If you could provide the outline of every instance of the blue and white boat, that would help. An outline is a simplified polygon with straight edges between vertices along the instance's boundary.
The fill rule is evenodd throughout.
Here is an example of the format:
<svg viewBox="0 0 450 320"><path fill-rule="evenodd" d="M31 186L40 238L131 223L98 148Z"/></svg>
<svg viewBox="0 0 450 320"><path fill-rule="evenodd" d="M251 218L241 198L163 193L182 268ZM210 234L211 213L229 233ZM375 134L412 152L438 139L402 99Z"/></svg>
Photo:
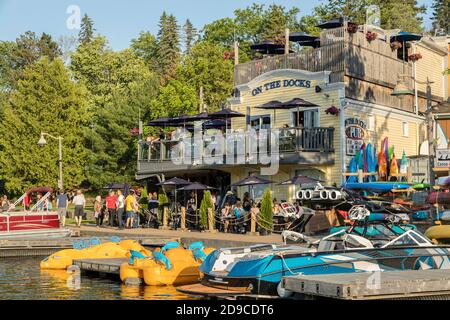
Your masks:
<svg viewBox="0 0 450 320"><path fill-rule="evenodd" d="M282 287L282 277L301 274L306 275L349 273L360 272L384 272L404 270L439 269L450 269L450 247L433 245L431 241L417 231L412 229L399 233L389 227L387 220L383 228L379 228L377 235L371 238L358 235L355 227L349 230L343 229L314 242L308 241L308 247L297 245L257 245L248 247L219 249L210 254L199 268L204 275L201 284L182 287L178 291L192 294L210 296L242 295L277 296L286 297L291 294Z"/></svg>

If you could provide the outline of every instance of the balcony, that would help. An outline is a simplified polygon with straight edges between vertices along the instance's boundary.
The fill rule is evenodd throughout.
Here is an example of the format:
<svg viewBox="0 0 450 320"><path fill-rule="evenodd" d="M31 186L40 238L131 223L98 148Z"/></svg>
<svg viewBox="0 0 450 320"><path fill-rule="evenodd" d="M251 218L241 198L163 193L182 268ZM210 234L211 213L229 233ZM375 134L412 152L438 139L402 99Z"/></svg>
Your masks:
<svg viewBox="0 0 450 320"><path fill-rule="evenodd" d="M287 128L267 130L268 135L262 137L257 134L256 140L250 140L249 135L243 132L229 132L224 139L224 152L218 156L205 151L214 149L214 144L219 144L210 135L202 134L199 140L192 139L162 140L150 143L143 141L138 142L138 176L143 176L147 174L164 173L174 173L199 169L225 169L240 165L260 166L264 163L263 158L271 157L281 164L308 164L325 165L334 163L334 128L306 128L292 127Z"/></svg>

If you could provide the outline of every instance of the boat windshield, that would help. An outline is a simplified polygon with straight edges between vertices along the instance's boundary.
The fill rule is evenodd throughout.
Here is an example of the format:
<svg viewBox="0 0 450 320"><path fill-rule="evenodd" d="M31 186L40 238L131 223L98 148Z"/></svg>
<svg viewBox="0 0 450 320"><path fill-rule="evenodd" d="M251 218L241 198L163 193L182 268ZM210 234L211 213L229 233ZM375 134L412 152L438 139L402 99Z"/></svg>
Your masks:
<svg viewBox="0 0 450 320"><path fill-rule="evenodd" d="M391 241L384 245L383 248L387 247L398 246L432 246L433 244L426 237L422 235L418 232L414 230L408 230L408 231L399 236Z"/></svg>

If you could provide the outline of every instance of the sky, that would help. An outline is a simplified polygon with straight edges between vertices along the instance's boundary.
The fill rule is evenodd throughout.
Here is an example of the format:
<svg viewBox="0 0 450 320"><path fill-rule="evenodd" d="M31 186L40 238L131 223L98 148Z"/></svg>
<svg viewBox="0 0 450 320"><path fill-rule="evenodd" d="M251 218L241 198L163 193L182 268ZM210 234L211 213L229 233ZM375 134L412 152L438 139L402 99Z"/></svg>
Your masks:
<svg viewBox="0 0 450 320"><path fill-rule="evenodd" d="M174 14L181 25L188 17L196 28L200 29L206 24L223 17L232 17L234 9L247 7L255 2L269 4L274 3L282 5L288 8L295 6L301 9L300 15L310 14L315 6L319 4L324 0L275 0L271 1L251 0L131 0L124 1L100 0L41 0L37 1L27 0L0 0L0 41L14 40L21 34L29 30L33 31L38 34L45 32L57 39L61 36L77 35L79 30L73 27L78 23L73 19L79 11L82 16L86 13L94 20L94 26L96 30L107 38L112 48L118 50L128 47L132 39L137 37L141 31L149 31L155 35L158 30L158 24L159 18L163 11ZM426 28L430 27L431 6L432 0L418 0L419 5L427 5L427 13L424 17L424 23Z"/></svg>

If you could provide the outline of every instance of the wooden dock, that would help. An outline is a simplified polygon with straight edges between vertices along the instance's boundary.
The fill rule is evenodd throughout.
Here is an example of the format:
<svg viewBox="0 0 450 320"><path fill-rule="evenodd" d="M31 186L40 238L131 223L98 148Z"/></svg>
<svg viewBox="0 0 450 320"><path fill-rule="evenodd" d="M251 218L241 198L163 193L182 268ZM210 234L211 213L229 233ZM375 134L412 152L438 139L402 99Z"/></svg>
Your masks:
<svg viewBox="0 0 450 320"><path fill-rule="evenodd" d="M406 271L373 272L367 272L343 274L317 275L304 275L288 276L283 278L283 284L285 289L311 297L331 298L345 300L364 300L387 299L417 299L421 298L428 299L450 299L450 270L410 270Z"/></svg>

